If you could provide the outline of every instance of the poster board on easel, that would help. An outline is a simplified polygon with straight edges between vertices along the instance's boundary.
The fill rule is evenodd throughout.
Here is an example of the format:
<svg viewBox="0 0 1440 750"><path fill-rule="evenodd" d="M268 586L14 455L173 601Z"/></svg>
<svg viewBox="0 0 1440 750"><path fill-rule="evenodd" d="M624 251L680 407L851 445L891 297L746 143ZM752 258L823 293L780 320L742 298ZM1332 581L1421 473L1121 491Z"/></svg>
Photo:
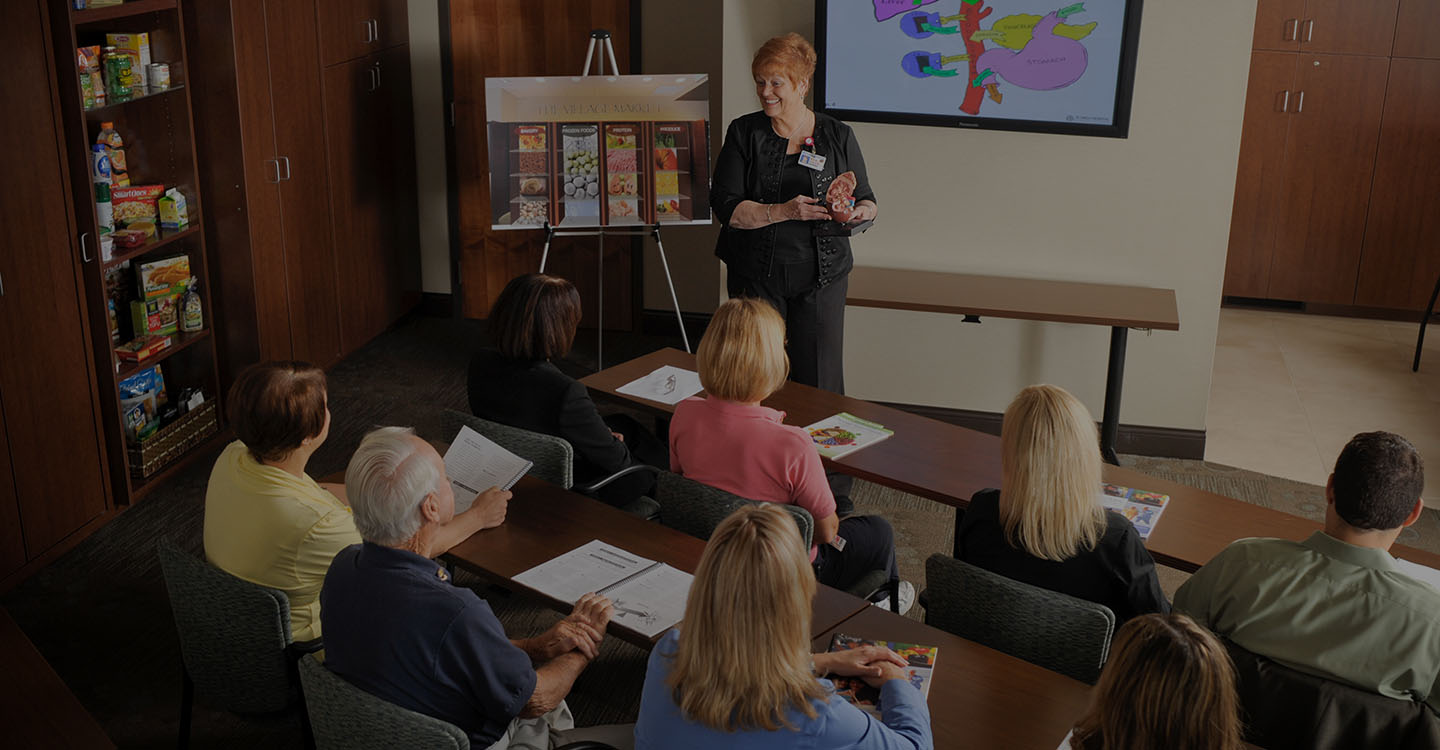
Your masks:
<svg viewBox="0 0 1440 750"><path fill-rule="evenodd" d="M655 75L486 78L492 228L497 229L575 228L711 224L709 201L710 176L708 75Z"/></svg>

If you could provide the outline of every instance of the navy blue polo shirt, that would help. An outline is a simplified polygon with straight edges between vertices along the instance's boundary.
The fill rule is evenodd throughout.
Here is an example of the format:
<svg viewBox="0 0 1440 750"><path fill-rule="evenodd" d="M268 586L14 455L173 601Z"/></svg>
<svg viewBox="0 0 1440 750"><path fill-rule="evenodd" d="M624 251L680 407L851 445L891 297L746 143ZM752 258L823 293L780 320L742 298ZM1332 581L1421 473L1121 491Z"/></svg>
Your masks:
<svg viewBox="0 0 1440 750"><path fill-rule="evenodd" d="M437 563L411 552L367 543L347 547L337 554L326 576L320 596L326 666L356 686L397 705L453 723L469 734L472 746L485 747L496 742L530 698L536 685L536 674L527 654L509 641L489 605L469 589L452 585Z"/></svg>

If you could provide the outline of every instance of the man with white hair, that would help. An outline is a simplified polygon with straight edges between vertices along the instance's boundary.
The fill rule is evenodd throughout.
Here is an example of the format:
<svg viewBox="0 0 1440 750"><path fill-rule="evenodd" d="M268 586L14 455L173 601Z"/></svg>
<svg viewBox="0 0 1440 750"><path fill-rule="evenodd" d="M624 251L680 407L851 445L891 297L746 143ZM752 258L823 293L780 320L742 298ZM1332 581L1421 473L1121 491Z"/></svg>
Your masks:
<svg viewBox="0 0 1440 750"><path fill-rule="evenodd" d="M365 435L346 472L346 490L363 543L341 550L328 571L321 595L327 667L353 684L394 704L453 723L468 733L473 748L548 748L563 740L599 739L628 748L630 727L607 727L560 734L574 723L563 700L578 675L596 655L613 610L608 599L591 593L580 599L572 613L543 634L529 639L509 640L489 605L468 588L451 585L447 571L432 560L446 551L436 531L455 515L453 493L439 453L407 428L383 427ZM487 516L484 529L502 524L511 493L492 487L474 500Z"/></svg>

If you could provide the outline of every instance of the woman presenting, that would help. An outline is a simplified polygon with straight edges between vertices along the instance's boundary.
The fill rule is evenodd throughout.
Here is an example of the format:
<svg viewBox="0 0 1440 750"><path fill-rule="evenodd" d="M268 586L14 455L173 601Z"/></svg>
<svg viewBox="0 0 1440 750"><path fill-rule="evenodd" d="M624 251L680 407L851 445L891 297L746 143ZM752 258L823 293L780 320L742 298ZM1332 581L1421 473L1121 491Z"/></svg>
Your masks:
<svg viewBox="0 0 1440 750"><path fill-rule="evenodd" d="M815 49L800 35L792 33L768 40L756 53L751 66L762 110L732 120L716 163L711 205L723 224L715 254L727 264L729 296L758 297L773 304L785 320L792 380L843 394L843 322L848 272L854 264L848 236L816 236L817 222L835 220L850 224L876 218L877 207L855 136L847 125L827 115L815 113L804 104L816 63ZM834 179L845 172L854 172L854 210L832 214L824 199Z"/></svg>

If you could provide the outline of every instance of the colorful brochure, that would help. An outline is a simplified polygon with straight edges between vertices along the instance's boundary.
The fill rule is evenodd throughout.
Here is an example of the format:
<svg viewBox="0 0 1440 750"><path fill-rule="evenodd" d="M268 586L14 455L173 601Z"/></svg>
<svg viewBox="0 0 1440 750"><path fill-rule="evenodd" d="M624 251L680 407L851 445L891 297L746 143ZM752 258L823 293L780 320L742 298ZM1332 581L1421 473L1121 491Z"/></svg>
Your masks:
<svg viewBox="0 0 1440 750"><path fill-rule="evenodd" d="M1102 482L1101 495L1101 503L1108 509L1116 511L1130 521L1140 535L1142 540L1148 539L1171 497L1165 494L1134 489Z"/></svg>
<svg viewBox="0 0 1440 750"><path fill-rule="evenodd" d="M837 459L862 448L872 445L892 436L893 432L876 423L861 419L851 414L843 412L803 428L809 433L817 449L822 456L832 459Z"/></svg>
<svg viewBox="0 0 1440 750"><path fill-rule="evenodd" d="M908 662L907 672L910 684L927 698L939 647L865 639L838 633L833 637L829 652L855 649L862 646L877 645L888 647ZM860 678L831 675L827 677L833 682L837 694L876 718L880 718L879 689L871 687Z"/></svg>

